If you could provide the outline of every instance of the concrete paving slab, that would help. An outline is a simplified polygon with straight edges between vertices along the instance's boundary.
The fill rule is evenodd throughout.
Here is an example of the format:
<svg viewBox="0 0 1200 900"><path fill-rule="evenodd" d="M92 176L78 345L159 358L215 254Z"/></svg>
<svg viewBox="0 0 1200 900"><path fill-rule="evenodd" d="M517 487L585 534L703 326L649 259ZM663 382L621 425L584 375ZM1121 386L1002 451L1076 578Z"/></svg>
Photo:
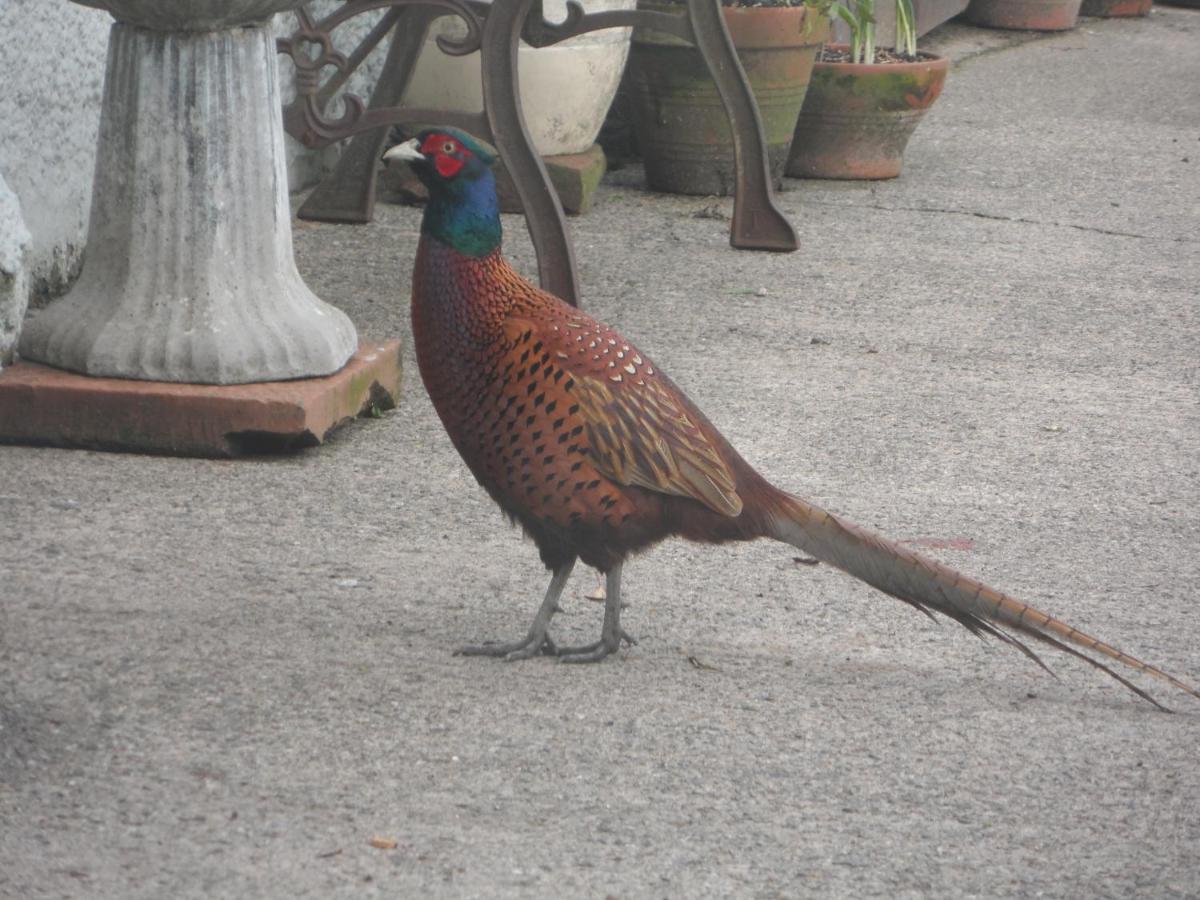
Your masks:
<svg viewBox="0 0 1200 900"><path fill-rule="evenodd" d="M454 453L415 378L397 410L301 455L241 463L0 447L0 894L24 897L480 897L931 896L1188 897L1200 894L1200 778L1197 704L1159 692L1180 714L1161 715L1087 667L1054 658L1055 680L1012 651L933 624L826 567L803 566L783 544L712 548L669 542L626 566L627 626L642 642L603 666L507 665L450 655L459 644L521 633L546 587L533 547L507 526ZM1170 106L1200 86L1199 13L1171 7L1142 20L1090 22L1076 32L980 54L954 68L943 97L912 140L901 179L876 186L790 182L783 199L804 245L793 255L734 252L727 245L729 201L649 195L629 168L609 176L590 215L572 222L587 307L649 350L760 470L782 485L971 572L1194 681L1200 677L1200 420L1197 385L1200 102ZM402 333L418 213L385 206L371 227L297 226L296 244L305 280L370 334ZM565 640L593 638L601 621L591 573L578 572L556 628ZM512 255L527 273L534 265L518 218L506 218Z"/></svg>

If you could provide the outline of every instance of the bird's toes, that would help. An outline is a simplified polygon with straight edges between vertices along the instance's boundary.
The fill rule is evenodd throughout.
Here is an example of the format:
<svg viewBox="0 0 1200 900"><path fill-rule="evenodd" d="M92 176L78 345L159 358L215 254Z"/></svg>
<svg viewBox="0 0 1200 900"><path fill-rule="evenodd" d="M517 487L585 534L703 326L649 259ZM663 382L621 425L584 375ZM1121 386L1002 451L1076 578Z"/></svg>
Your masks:
<svg viewBox="0 0 1200 900"><path fill-rule="evenodd" d="M620 637L613 639L606 638L589 645L577 647L560 649L557 654L560 662L576 664L600 662L618 650L621 638L628 637L622 632Z"/></svg>
<svg viewBox="0 0 1200 900"><path fill-rule="evenodd" d="M504 661L511 662L528 659L538 655L557 656L557 649L550 637L544 637L540 642L534 641L528 642L523 646L504 655Z"/></svg>
<svg viewBox="0 0 1200 900"><path fill-rule="evenodd" d="M457 648L452 654L456 656L481 656L507 658L510 654L518 652L526 646L526 641L518 642L488 642L478 645L469 645Z"/></svg>
<svg viewBox="0 0 1200 900"><path fill-rule="evenodd" d="M528 635L521 640L509 642L486 642L480 645L471 645L460 647L454 651L454 656L484 656L498 658L508 661L514 661L526 659L539 655L557 655L557 648L547 635Z"/></svg>

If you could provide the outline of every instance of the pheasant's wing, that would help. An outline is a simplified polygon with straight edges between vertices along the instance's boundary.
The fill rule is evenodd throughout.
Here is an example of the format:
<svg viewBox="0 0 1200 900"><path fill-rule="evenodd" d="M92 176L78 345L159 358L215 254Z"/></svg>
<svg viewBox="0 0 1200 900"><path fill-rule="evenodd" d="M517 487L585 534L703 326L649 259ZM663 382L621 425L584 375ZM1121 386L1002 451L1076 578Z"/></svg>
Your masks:
<svg viewBox="0 0 1200 900"><path fill-rule="evenodd" d="M732 469L686 409L673 387L654 374L636 378L623 377L619 383L581 373L576 379L573 392L585 420L591 459L598 469L621 485L634 485L664 493L693 498L717 512L736 518L743 508Z"/></svg>
<svg viewBox="0 0 1200 900"><path fill-rule="evenodd" d="M618 332L555 299L540 311L550 315L511 316L504 325L512 347L531 347L545 354L545 362L569 374L570 408L582 421L588 441L589 457L598 471L618 483L694 499L719 513L736 518L743 508L733 469L707 433L706 423L672 384Z"/></svg>

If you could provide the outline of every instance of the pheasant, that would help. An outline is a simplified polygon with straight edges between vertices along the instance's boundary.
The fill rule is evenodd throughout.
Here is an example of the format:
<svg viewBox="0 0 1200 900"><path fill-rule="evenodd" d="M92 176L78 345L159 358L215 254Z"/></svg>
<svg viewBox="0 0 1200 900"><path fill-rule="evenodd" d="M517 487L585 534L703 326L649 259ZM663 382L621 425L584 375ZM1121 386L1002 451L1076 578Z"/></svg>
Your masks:
<svg viewBox="0 0 1200 900"><path fill-rule="evenodd" d="M422 379L449 436L477 480L513 522L533 540L552 577L540 607L523 639L464 647L458 653L518 660L549 653L571 663L601 661L631 639L621 626L621 572L626 557L671 536L712 544L768 537L785 542L928 614L943 613L979 636L991 636L1012 645L1046 668L1015 632L1085 660L1162 709L1148 693L1084 650L1165 682L1200 699L1197 689L1008 595L774 487L750 466L649 356L614 329L526 281L504 260L491 150L457 129L435 128L388 149L383 158L406 161L429 190L414 270L411 313L415 348ZM556 647L548 629L576 560L603 572L607 589L600 640L582 647Z"/></svg>

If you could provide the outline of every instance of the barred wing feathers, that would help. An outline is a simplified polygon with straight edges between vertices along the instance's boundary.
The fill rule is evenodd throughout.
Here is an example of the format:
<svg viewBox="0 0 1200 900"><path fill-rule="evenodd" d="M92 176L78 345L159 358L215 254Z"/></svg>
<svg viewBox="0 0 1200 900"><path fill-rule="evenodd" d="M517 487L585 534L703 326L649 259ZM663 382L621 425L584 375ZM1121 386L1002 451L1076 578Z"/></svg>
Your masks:
<svg viewBox="0 0 1200 900"><path fill-rule="evenodd" d="M600 379L584 375L576 378L574 393L586 422L592 460L596 467L618 483L694 499L723 515L737 518L743 506L731 468L689 414L670 387L657 377L648 377L609 385Z"/></svg>

